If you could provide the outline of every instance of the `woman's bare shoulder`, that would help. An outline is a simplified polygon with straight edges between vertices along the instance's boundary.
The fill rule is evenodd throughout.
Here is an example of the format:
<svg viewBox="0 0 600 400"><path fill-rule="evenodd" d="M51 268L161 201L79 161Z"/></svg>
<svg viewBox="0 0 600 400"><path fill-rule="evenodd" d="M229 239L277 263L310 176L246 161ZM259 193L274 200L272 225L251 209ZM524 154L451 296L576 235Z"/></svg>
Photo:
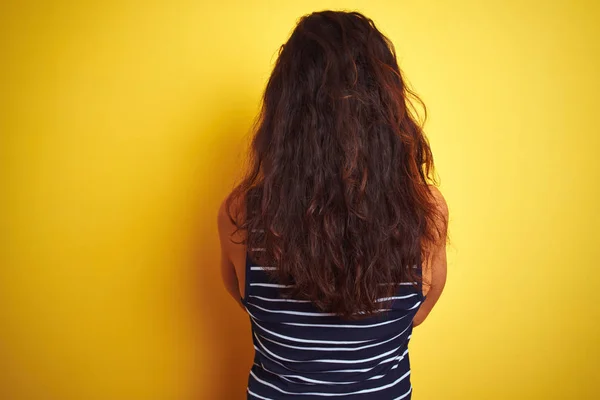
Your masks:
<svg viewBox="0 0 600 400"><path fill-rule="evenodd" d="M230 240L237 236L241 235L240 231L237 231L238 226L244 221L244 207L242 207L243 201L240 197L232 197L232 193L224 198L221 203L218 212L217 220L219 232L222 239L226 238ZM236 241L240 239L240 237L238 237Z"/></svg>
<svg viewBox="0 0 600 400"><path fill-rule="evenodd" d="M449 213L448 208L448 206L445 199L443 195L437 186L431 185L429 185L429 189L432 194L436 204L438 208L438 210L443 217L447 218Z"/></svg>

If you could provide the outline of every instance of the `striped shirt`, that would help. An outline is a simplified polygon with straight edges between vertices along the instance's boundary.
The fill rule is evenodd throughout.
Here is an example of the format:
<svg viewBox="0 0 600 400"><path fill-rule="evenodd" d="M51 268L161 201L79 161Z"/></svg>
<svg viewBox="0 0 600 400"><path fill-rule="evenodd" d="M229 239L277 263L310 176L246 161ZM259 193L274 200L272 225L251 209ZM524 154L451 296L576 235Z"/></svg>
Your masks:
<svg viewBox="0 0 600 400"><path fill-rule="evenodd" d="M412 320L424 298L422 291L411 284L399 284L389 309L382 309L380 313L357 321L346 321L333 314L319 311L308 301L282 298L279 291L284 286L274 283L267 274L266 268L252 263L246 256L246 275L245 294L242 301L250 317L255 353L254 362L248 380L247 398L267 400L286 399L304 400L309 399L346 399L353 400L372 399L391 400L410 399L412 392L408 346L412 330ZM379 299L383 303L389 299Z"/></svg>

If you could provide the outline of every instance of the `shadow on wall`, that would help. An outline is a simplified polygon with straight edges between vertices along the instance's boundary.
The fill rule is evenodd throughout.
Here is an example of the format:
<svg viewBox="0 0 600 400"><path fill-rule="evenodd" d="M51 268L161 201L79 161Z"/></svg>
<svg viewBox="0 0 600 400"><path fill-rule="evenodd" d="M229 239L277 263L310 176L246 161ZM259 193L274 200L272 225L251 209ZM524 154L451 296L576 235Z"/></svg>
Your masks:
<svg viewBox="0 0 600 400"><path fill-rule="evenodd" d="M184 282L191 293L191 316L194 346L198 356L193 358L198 364L192 369L197 372L194 378L193 399L233 400L246 398L247 380L254 353L248 316L239 307L223 287L220 272L220 251L217 228L217 211L222 200L229 192L240 173L240 154L245 150L246 136L240 137L250 131L256 106L250 102L246 102L244 107L222 111L209 127L210 132L201 133L195 149L198 153L209 154L210 161L203 161L202 171L203 179L197 191L193 209L189 214L194 216L190 247L191 251L189 271L185 274L191 282ZM209 146L208 151L198 146Z"/></svg>

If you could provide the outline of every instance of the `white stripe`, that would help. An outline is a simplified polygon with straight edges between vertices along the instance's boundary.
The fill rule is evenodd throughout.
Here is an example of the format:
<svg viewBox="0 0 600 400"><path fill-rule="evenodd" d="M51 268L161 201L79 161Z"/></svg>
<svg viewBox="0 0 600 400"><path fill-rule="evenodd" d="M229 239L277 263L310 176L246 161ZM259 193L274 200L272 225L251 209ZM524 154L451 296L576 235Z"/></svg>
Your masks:
<svg viewBox="0 0 600 400"><path fill-rule="evenodd" d="M257 327L268 333L280 338L292 341L304 343L327 344L350 344L367 343L373 340L348 341L335 341L317 340L313 340L303 339L282 335L271 331L263 327L257 322L258 320L249 310L248 313Z"/></svg>
<svg viewBox="0 0 600 400"><path fill-rule="evenodd" d="M302 363L312 362L325 363L353 364L371 361L379 359L389 355L395 352L401 348L401 346L391 350L366 359L352 360L326 359L302 360L298 360L288 359L280 356L274 353L267 348L260 340L255 333L255 338L262 349L274 357L280 360L289 362Z"/></svg>
<svg viewBox="0 0 600 400"><path fill-rule="evenodd" d="M406 354L408 354L408 349L406 349L402 355L393 357L390 358L382 361L381 364L391 362L398 360L399 361L403 359Z"/></svg>
<svg viewBox="0 0 600 400"><path fill-rule="evenodd" d="M291 383L298 384L299 382L288 378L289 375L286 375L276 374L278 377L286 381ZM264 370L269 372L272 373L272 372L267 370L267 369L263 367ZM304 384L308 384L310 383L306 383Z"/></svg>
<svg viewBox="0 0 600 400"><path fill-rule="evenodd" d="M255 266L251 266L250 270L275 270L278 268L274 267L271 267Z"/></svg>
<svg viewBox="0 0 600 400"><path fill-rule="evenodd" d="M248 296L256 298L266 301L277 302L292 302L305 303L309 303L312 301L308 300L287 299L285 298L268 298L252 295ZM377 299L376 302L382 302L390 300L403 299L413 297L418 295L414 293L409 295L403 296L395 296ZM260 267L263 268L270 268L268 267Z"/></svg>
<svg viewBox="0 0 600 400"><path fill-rule="evenodd" d="M395 360L399 361L391 367L390 370L397 369L401 360L405 357L401 356L400 357L396 357ZM386 375L378 375L373 377L368 379L368 380L379 379L385 376Z"/></svg>
<svg viewBox="0 0 600 400"><path fill-rule="evenodd" d="M262 366L262 369L269 373L295 383L298 383L285 378L287 377L291 378L295 378L309 383L316 384L351 384L358 383L358 381L344 382L324 381L307 378L304 377L299 375L288 375L280 374L273 372Z"/></svg>
<svg viewBox="0 0 600 400"><path fill-rule="evenodd" d="M378 323L365 325L359 325L337 324L320 324L302 323L286 322L282 322L282 324L290 325L295 326L320 327L325 327L330 328L328 327L339 328L369 328L374 327L381 326L399 321L409 315L405 315L399 318Z"/></svg>
<svg viewBox="0 0 600 400"><path fill-rule="evenodd" d="M292 287L292 285L286 285L267 283L250 283L250 286L255 286L270 287L281 288L285 288Z"/></svg>
<svg viewBox="0 0 600 400"><path fill-rule="evenodd" d="M267 312L274 313L293 315L310 316L338 316L338 314L334 313L307 312L294 311L280 310L275 310L264 308L255 304L250 304L250 305ZM381 312L390 311L390 309L378 309L373 312ZM362 313L357 313L360 314Z"/></svg>
<svg viewBox="0 0 600 400"><path fill-rule="evenodd" d="M396 296L381 298L376 300L376 302L382 302L390 300L400 299L404 299L409 298L415 296L417 296L417 293L413 293L413 294L402 296Z"/></svg>
<svg viewBox="0 0 600 400"><path fill-rule="evenodd" d="M352 348L346 347L309 347L295 346L282 343L276 341L263 336L263 339L267 340L271 342L284 347L302 350L328 351L356 351L378 346L387 343L396 339L405 333L410 327L409 324L402 332L395 336L381 342L370 344Z"/></svg>
<svg viewBox="0 0 600 400"><path fill-rule="evenodd" d="M334 316L338 315L334 313L330 313L308 312L291 311L283 310L273 310L261 307L255 304L249 304L252 306L267 312L274 313L305 316Z"/></svg>
<svg viewBox="0 0 600 400"><path fill-rule="evenodd" d="M335 313L308 312L293 311L283 310L274 310L262 307L255 304L249 304L266 312L282 314L294 315L307 316L339 316ZM375 313L379 313L383 312L392 311L392 309L379 309L372 311ZM421 303L420 301L407 310L411 310L419 306ZM294 302L303 302L303 301L288 299L287 301ZM258 296L248 296L251 297L256 297L261 299L266 300L266 298L262 298ZM358 312L357 314L364 314L364 312ZM276 299L271 301L277 301ZM286 301L282 299L281 301Z"/></svg>
<svg viewBox="0 0 600 400"><path fill-rule="evenodd" d="M392 311L392 309L376 309L375 311L374 309L372 313L379 313L383 312ZM362 311L358 312L353 314L356 315L362 315L367 314L366 312Z"/></svg>
<svg viewBox="0 0 600 400"><path fill-rule="evenodd" d="M261 396L253 392L248 388L247 391L250 395L262 400L275 400L273 399Z"/></svg>
<svg viewBox="0 0 600 400"><path fill-rule="evenodd" d="M408 349L406 349L403 354L402 354L399 356L392 357L382 361L381 364L388 363L388 362L392 362L394 361L403 359L406 354L408 353Z"/></svg>
<svg viewBox="0 0 600 400"><path fill-rule="evenodd" d="M409 390L409 391L402 395L392 400L399 400L403 399L407 396L412 392L412 384Z"/></svg>
<svg viewBox="0 0 600 400"><path fill-rule="evenodd" d="M266 251L266 248L251 248L248 250L253 251Z"/></svg>
<svg viewBox="0 0 600 400"><path fill-rule="evenodd" d="M259 348L255 345L253 346L255 350L255 351L259 353L265 358L269 360L274 363L275 363L279 365L285 369L290 371L293 372L298 372L288 367L284 364L279 361L274 359Z"/></svg>
<svg viewBox="0 0 600 400"><path fill-rule="evenodd" d="M408 352L407 348L402 355L396 356L382 361L377 364L376 366L368 368L358 369L349 369L335 370L325 371L328 373L337 373L341 372L348 373L365 372L369 372L370 371L376 367L386 363L391 362L396 360L401 361Z"/></svg>
<svg viewBox="0 0 600 400"><path fill-rule="evenodd" d="M310 301L308 300L301 300L282 298L269 298L253 295L249 295L249 297L254 298L256 298L264 301L275 302L286 302L305 303L310 303Z"/></svg>
<svg viewBox="0 0 600 400"><path fill-rule="evenodd" d="M380 283L380 285L413 285L418 283L416 282L393 282L389 283Z"/></svg>
<svg viewBox="0 0 600 400"><path fill-rule="evenodd" d="M263 384L273 388L278 391L285 394L296 395L302 395L325 396L329 397L340 396L345 396L349 395L358 394L369 393L383 390L391 387L395 385L407 377L411 373L408 371L403 375L395 381L389 384L381 386L376 388L366 389L361 390L352 392L340 393L332 393L312 392L298 393L286 391L268 382L259 379L251 370L250 373L255 380Z"/></svg>

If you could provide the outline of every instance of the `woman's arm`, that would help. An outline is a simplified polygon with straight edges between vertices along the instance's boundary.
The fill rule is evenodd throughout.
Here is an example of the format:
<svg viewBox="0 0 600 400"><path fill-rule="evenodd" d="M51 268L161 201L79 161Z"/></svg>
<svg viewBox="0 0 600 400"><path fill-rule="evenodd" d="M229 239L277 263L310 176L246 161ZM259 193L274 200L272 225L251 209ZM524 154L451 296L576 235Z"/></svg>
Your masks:
<svg viewBox="0 0 600 400"><path fill-rule="evenodd" d="M429 255L429 259L423 264L423 277L430 275L429 282L424 282L424 286L430 288L427 292L425 301L422 303L413 320L413 328L419 325L425 320L440 297L446 283L447 271L446 246L447 236L448 209L444 198L437 188L432 187L432 191L434 195L438 208L439 212L442 217L441 225L439 230L440 234Z"/></svg>
<svg viewBox="0 0 600 400"><path fill-rule="evenodd" d="M241 301L241 295L239 289L239 284L234 265L231 260L232 246L235 245L231 240L236 228L229 218L226 211L226 202L223 200L218 213L218 227L221 252L221 275L223 283L227 291L240 306L245 310L245 308Z"/></svg>

